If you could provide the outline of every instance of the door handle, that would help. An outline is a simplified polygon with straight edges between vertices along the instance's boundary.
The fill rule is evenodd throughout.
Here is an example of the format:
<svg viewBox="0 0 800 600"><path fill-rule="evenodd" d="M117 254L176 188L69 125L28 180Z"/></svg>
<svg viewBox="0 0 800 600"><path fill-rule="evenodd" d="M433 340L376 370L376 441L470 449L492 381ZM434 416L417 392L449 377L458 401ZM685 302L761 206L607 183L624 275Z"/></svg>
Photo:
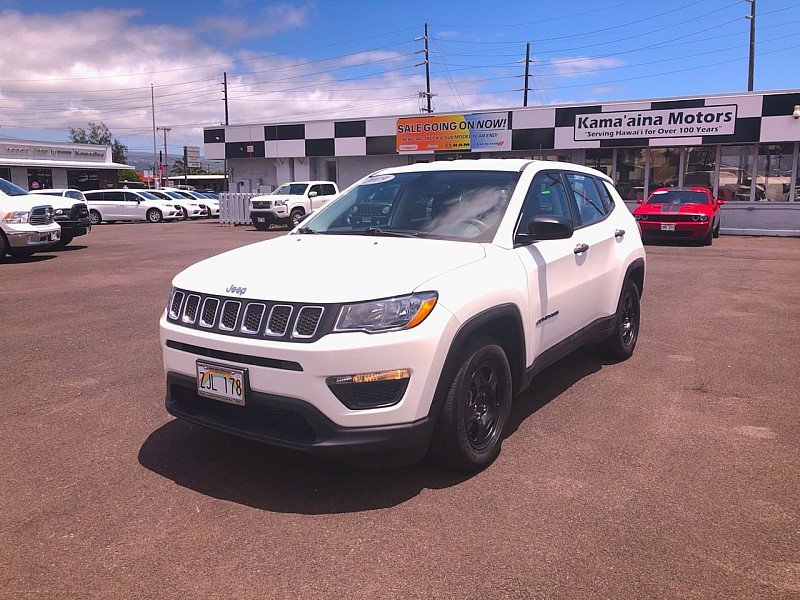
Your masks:
<svg viewBox="0 0 800 600"><path fill-rule="evenodd" d="M579 243L581 244L576 245L574 249L574 254L580 254L584 253L588 251L589 247L588 245L584 243Z"/></svg>
<svg viewBox="0 0 800 600"><path fill-rule="evenodd" d="M617 229L615 232L615 237L618 238L622 237L626 234L625 230L621 229Z"/></svg>

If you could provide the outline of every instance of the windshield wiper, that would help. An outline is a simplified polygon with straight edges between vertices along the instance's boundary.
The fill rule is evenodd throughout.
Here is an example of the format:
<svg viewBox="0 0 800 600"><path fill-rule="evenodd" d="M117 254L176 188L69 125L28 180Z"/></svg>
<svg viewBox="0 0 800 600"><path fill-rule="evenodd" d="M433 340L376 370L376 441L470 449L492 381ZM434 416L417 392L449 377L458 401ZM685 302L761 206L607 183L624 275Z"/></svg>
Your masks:
<svg viewBox="0 0 800 600"><path fill-rule="evenodd" d="M370 227L362 231L355 231L352 233L362 233L367 235L371 235L393 237L419 237L419 234L415 232L407 232L395 230L385 230L378 227Z"/></svg>
<svg viewBox="0 0 800 600"><path fill-rule="evenodd" d="M298 229L298 233L301 234L315 234L318 232L314 230L306 226L307 227L302 227Z"/></svg>

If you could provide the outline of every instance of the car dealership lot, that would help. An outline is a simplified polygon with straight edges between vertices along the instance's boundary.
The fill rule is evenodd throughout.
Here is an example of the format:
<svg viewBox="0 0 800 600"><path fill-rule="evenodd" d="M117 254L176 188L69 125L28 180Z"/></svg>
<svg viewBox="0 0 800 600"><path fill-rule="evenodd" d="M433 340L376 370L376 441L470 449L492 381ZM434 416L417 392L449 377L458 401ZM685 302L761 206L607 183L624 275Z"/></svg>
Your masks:
<svg viewBox="0 0 800 600"><path fill-rule="evenodd" d="M457 597L644 597L795 596L800 593L800 560L798 556L800 425L798 406L800 239L721 237L712 247L649 246L641 336L632 360L605 365L584 349L544 371L517 401L502 455L488 470L470 477L423 465L399 469L365 470L263 446L172 420L165 412L158 325L174 273L205 257L283 232L264 233L203 222L101 225L66 249L0 265L0 342L2 399L0 462L7 484L0 487L0 595L51 597L76 596Z"/></svg>

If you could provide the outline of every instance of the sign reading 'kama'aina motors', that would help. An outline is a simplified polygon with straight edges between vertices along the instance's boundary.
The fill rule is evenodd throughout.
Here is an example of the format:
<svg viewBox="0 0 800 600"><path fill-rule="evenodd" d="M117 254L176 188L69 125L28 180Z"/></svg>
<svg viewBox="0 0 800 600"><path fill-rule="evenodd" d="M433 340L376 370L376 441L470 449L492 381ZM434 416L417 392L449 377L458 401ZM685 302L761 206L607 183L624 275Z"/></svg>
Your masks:
<svg viewBox="0 0 800 600"><path fill-rule="evenodd" d="M733 134L735 130L737 105L722 105L705 107L609 112L576 115L574 126L574 141L628 138L658 138L689 137Z"/></svg>

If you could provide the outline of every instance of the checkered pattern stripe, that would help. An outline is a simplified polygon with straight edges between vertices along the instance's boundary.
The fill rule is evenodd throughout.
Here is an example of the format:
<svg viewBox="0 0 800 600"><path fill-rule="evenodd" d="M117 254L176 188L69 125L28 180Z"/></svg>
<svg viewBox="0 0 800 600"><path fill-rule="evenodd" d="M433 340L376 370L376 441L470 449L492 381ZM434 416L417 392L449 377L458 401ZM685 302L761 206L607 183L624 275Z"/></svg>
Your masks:
<svg viewBox="0 0 800 600"><path fill-rule="evenodd" d="M800 104L800 92L787 92L658 101L648 101L560 107L533 107L508 110L511 130L511 151L550 150L585 148L663 146L800 141L800 122L791 116L795 106ZM385 155L396 154L395 137L396 117L377 117L357 120L329 121L310 121L305 123L245 125L208 128L204 130L205 152L208 159L318 157ZM608 112L712 107L734 104L738 107L734 134L667 138L633 138L574 141L575 116Z"/></svg>

